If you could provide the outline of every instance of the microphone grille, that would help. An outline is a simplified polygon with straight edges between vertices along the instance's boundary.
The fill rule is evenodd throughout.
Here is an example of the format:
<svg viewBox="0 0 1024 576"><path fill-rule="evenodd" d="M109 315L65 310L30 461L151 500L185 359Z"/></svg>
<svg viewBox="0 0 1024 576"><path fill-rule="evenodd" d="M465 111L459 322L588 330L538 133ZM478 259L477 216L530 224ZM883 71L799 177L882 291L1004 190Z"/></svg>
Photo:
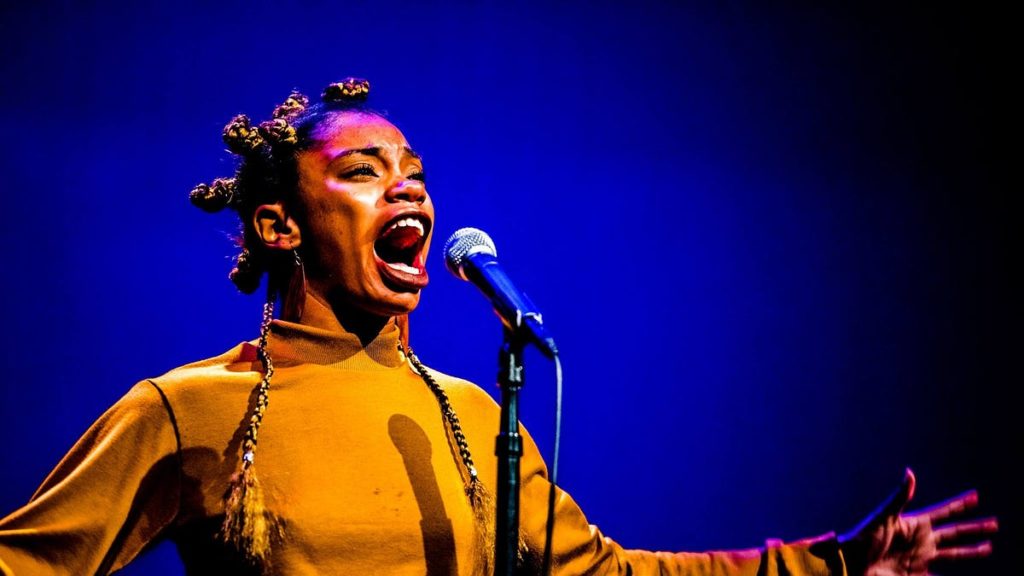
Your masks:
<svg viewBox="0 0 1024 576"><path fill-rule="evenodd" d="M446 242L444 247L446 266L450 272L461 279L465 279L462 269L464 259L470 254L483 253L496 257L496 248L491 238L484 231L470 227L466 227L458 230L452 234Z"/></svg>

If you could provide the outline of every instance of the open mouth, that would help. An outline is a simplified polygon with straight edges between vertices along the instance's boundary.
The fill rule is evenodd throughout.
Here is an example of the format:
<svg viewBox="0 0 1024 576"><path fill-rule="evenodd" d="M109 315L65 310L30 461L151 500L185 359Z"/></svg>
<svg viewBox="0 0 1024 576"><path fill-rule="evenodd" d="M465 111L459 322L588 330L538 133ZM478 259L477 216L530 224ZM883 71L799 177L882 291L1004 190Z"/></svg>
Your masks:
<svg viewBox="0 0 1024 576"><path fill-rule="evenodd" d="M425 266L424 248L428 236L430 222L420 215L408 215L399 217L389 222L383 229L374 244L374 250L382 277L390 287L400 290L418 290L427 285L428 278Z"/></svg>

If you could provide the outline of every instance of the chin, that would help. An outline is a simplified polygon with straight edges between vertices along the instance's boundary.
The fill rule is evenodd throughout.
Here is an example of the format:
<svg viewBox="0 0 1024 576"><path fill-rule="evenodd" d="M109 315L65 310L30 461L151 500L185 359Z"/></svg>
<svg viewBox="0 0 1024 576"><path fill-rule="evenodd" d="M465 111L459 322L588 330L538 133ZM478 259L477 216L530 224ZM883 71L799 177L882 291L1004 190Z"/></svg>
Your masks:
<svg viewBox="0 0 1024 576"><path fill-rule="evenodd" d="M367 302L363 309L378 316L387 317L411 314L418 305L420 298L419 290L414 293L391 292L388 294L383 294L369 302Z"/></svg>
<svg viewBox="0 0 1024 576"><path fill-rule="evenodd" d="M340 320L344 317L355 318L360 316L369 317L377 317L382 319L409 314L418 306L420 296L419 291L413 292L397 292L382 286L375 289L364 289L360 291L347 290L341 287L335 287L329 294L328 300Z"/></svg>

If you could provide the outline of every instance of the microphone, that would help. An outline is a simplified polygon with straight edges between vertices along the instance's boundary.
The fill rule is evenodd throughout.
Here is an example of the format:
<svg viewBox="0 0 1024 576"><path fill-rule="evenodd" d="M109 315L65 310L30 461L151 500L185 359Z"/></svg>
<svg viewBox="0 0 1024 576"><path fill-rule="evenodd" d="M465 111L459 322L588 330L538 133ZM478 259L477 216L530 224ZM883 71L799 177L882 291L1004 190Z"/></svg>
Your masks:
<svg viewBox="0 0 1024 576"><path fill-rule="evenodd" d="M486 233L478 229L468 227L457 230L447 241L444 248L446 265L449 271L458 278L471 282L488 298L507 329L515 333L525 334L547 357L554 358L558 353L553 338L548 335L540 312L530 299L516 288L498 263L495 244Z"/></svg>

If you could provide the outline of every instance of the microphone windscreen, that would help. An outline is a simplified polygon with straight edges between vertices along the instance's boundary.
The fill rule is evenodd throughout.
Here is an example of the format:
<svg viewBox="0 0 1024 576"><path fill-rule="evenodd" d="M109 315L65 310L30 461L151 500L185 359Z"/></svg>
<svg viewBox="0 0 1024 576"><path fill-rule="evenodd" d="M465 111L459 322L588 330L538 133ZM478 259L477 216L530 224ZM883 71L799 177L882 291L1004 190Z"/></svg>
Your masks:
<svg viewBox="0 0 1024 576"><path fill-rule="evenodd" d="M444 247L446 266L451 273L464 281L466 278L462 270L465 258L471 254L484 253L496 258L496 248L491 238L484 231L471 227L466 227L458 230L452 234L446 242Z"/></svg>

